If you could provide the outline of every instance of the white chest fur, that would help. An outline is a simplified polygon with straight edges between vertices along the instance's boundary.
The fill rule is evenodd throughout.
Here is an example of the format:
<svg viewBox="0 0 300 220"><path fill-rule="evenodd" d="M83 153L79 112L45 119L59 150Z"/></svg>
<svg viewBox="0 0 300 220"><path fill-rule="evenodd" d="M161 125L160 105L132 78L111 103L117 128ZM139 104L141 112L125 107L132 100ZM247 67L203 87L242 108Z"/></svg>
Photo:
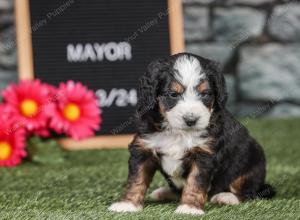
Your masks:
<svg viewBox="0 0 300 220"><path fill-rule="evenodd" d="M162 132L158 132L150 134L145 136L142 140L146 147L153 149L154 151L162 153L161 164L163 169L172 179L175 184L179 187L183 186L183 181L180 177L182 173L182 159L186 151L194 147L202 146L207 142L207 138L200 138L202 133L193 131L189 132L185 131L175 132L166 131Z"/></svg>

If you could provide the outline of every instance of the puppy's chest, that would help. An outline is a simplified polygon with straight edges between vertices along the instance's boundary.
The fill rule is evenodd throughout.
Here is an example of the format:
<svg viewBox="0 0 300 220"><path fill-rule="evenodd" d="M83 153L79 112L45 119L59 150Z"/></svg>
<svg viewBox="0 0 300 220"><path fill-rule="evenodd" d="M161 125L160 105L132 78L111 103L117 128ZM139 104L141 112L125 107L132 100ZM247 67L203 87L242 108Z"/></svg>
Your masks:
<svg viewBox="0 0 300 220"><path fill-rule="evenodd" d="M203 145L207 142L207 138L200 138L201 133L181 133L175 134L177 133L159 132L161 133L156 133L148 135L143 139L146 147L153 149L154 153L161 154L161 166L164 171L171 177L177 178L181 177L183 170L182 164L182 160L186 152L191 149Z"/></svg>

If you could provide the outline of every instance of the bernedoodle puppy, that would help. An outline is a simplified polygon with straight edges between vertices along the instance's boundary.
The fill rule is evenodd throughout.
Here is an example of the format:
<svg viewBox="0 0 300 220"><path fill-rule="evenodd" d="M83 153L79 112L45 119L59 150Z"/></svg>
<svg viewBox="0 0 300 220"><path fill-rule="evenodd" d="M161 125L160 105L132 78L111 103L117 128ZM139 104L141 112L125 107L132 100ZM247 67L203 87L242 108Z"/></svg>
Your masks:
<svg viewBox="0 0 300 220"><path fill-rule="evenodd" d="M160 60L156 60L149 65L146 72L140 79L139 100L137 110L138 131L133 141L129 146L130 155L128 180L125 192L121 201L110 205L109 210L117 212L133 212L142 210L145 194L156 171L159 170L165 178L169 186L156 189L150 196L157 201L173 199L180 196L180 204L174 212L184 214L200 215L204 213L203 208L207 198L213 203L233 205L240 203L248 199L261 198L270 198L275 195L275 191L270 185L265 183L266 169L266 163L263 149L249 134L246 128L236 120L228 111L225 106L227 99L227 93L223 74L218 69L216 63L202 57L187 53L182 53Z"/></svg>

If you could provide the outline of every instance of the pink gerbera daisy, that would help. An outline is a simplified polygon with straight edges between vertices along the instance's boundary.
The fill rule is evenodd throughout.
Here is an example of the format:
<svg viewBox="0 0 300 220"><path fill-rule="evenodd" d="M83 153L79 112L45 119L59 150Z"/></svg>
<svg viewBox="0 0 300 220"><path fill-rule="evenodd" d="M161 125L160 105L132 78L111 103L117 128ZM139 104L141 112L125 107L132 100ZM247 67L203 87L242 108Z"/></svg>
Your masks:
<svg viewBox="0 0 300 220"><path fill-rule="evenodd" d="M38 79L33 81L22 81L17 85L13 84L3 91L3 96L5 101L8 105L14 109L13 115L17 123L22 125L30 132L46 135L47 130L46 129L49 117L53 112L55 107L54 103L50 99L52 94L52 90L48 85L41 83Z"/></svg>
<svg viewBox="0 0 300 220"><path fill-rule="evenodd" d="M52 118L50 123L50 127L59 133L63 132L75 139L78 140L89 137L94 135L94 131L99 129L99 126L101 122L100 112L94 92L88 89L80 83L76 83L73 81L69 81L66 83L61 83L57 91L58 96L57 101L58 102L56 110Z"/></svg>
<svg viewBox="0 0 300 220"><path fill-rule="evenodd" d="M2 105L0 107L0 166L15 166L21 163L22 159L26 156L25 145L25 135L26 137L25 130L21 127L15 127L15 123L14 121L11 117L7 117L8 115L8 111L9 109Z"/></svg>
<svg viewBox="0 0 300 220"><path fill-rule="evenodd" d="M4 118L9 118L13 116L14 109L10 106L8 105L0 104L0 109L1 117Z"/></svg>

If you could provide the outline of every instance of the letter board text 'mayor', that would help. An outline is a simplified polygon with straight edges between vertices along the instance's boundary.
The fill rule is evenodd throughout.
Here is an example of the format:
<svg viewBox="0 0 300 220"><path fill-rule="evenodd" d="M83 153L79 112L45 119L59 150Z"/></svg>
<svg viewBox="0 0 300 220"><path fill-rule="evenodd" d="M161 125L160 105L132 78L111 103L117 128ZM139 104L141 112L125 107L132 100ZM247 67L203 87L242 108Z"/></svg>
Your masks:
<svg viewBox="0 0 300 220"><path fill-rule="evenodd" d="M33 54L27 51L26 57L22 57L22 51L19 52L21 78L26 78L30 75L43 81L56 85L60 82L69 80L80 81L95 92L102 110L102 116L103 122L101 128L97 135L116 135L134 133L135 127L133 117L137 101L137 87L138 79L145 70L149 62L156 58L167 56L171 53L180 51L183 47L180 23L172 23L171 16L178 20L182 13L173 7L181 2L177 0L157 0L153 1L143 0L55 0L48 1L33 0L27 0L28 4L30 33L30 42ZM22 35L19 30L23 30L21 18L17 17L17 34ZM19 35L18 40L18 49L23 51L21 40ZM25 60L29 60L30 56L33 64L24 64ZM16 10L20 16L20 6Z"/></svg>

